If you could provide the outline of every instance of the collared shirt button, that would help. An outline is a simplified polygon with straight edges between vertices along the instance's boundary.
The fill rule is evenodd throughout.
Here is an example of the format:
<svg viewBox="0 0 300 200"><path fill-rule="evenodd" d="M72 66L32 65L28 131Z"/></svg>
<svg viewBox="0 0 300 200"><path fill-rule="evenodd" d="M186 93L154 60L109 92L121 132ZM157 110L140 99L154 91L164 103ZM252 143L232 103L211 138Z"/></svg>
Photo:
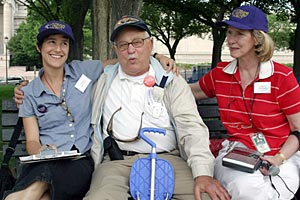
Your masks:
<svg viewBox="0 0 300 200"><path fill-rule="evenodd" d="M74 138L74 134L71 134L70 137L73 138Z"/></svg>
<svg viewBox="0 0 300 200"><path fill-rule="evenodd" d="M71 123L70 122L69 127L72 127L73 125L73 123Z"/></svg>

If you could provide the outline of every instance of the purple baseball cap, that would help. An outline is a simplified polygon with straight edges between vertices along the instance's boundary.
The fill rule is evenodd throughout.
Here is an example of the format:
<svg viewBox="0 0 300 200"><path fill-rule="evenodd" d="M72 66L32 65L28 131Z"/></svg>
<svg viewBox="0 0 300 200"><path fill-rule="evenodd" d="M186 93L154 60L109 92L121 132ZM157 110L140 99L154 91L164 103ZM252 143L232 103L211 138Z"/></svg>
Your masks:
<svg viewBox="0 0 300 200"><path fill-rule="evenodd" d="M42 42L47 36L57 34L62 34L66 36L74 43L75 40L73 34L71 27L66 23L60 21L52 20L54 21L50 21L44 24L39 28L39 32L37 36L37 39L38 43L42 43Z"/></svg>
<svg viewBox="0 0 300 200"><path fill-rule="evenodd" d="M232 27L244 30L259 30L263 31L267 33L268 31L268 20L266 14L261 10L254 6L246 5L234 9L230 16L229 20L224 20L216 23L217 26L232 26Z"/></svg>
<svg viewBox="0 0 300 200"><path fill-rule="evenodd" d="M131 27L135 27L146 31L148 32L149 36L151 36L151 33L149 29L145 23L144 21L139 18L135 16L130 16L126 15L117 21L117 22L114 27L114 29L111 35L110 39L113 43L114 42L117 36L123 28L131 26Z"/></svg>

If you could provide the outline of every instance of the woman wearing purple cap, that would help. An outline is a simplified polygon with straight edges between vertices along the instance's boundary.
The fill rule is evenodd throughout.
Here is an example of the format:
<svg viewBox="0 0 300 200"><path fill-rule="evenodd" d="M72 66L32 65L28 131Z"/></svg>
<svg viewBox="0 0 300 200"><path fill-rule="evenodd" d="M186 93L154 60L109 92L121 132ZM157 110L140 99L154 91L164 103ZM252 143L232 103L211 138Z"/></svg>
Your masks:
<svg viewBox="0 0 300 200"><path fill-rule="evenodd" d="M216 159L215 172L215 178L219 180L228 191L232 198L237 200L258 199L256 200L292 199L299 186L300 158L299 150L300 124L300 89L291 69L283 65L271 60L274 48L274 44L268 33L268 23L266 14L254 6L242 6L235 9L231 14L230 19L215 24L227 27L227 45L233 58L232 62L221 62L212 70L197 82L191 85L192 90L196 99L217 97L221 119L227 131L229 138L222 143L223 147ZM224 155L235 147L241 147L259 151L264 155L262 159L273 165L273 169L281 170L278 175L268 177L272 173L263 168L252 173L248 173L222 166L222 159Z"/></svg>
<svg viewBox="0 0 300 200"><path fill-rule="evenodd" d="M92 174L94 169L94 162L90 155L90 149L92 145L92 141L91 137L93 130L90 124L91 112L91 103L90 99L93 85L103 71L102 63L98 60L82 61L75 60L68 64L66 62L68 57L70 46L74 41L73 34L71 28L68 24L58 21L51 21L42 25L37 36L37 49L40 54L43 66L39 72L39 76L22 89L24 93L23 103L20 105L19 116L23 118L23 122L26 136L26 149L29 155L50 153L74 150L82 154L82 158L74 160L64 159L46 162L40 162L22 165L21 173L14 188L5 194L5 200L18 199L34 199L71 200L82 199L89 188Z"/></svg>

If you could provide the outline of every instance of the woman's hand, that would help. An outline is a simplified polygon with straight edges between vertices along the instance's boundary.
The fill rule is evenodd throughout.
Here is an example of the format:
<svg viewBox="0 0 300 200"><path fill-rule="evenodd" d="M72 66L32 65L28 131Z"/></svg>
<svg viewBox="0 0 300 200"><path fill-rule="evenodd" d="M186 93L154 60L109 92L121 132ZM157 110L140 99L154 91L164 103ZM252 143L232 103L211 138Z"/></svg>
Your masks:
<svg viewBox="0 0 300 200"><path fill-rule="evenodd" d="M259 168L259 169L263 175L267 176L270 175L269 167L271 166L275 166L278 167L282 164L284 160L282 158L279 154L276 154L276 155L268 157L265 157L261 156L260 159L264 161L265 161L266 164Z"/></svg>
<svg viewBox="0 0 300 200"><path fill-rule="evenodd" d="M48 144L41 146L41 147L39 152L41 153L46 151L50 151L53 150L56 154L57 152L57 147L53 144Z"/></svg>
<svg viewBox="0 0 300 200"><path fill-rule="evenodd" d="M160 62L164 69L168 72L172 71L174 74L179 75L179 68L177 68L176 63L174 60L163 55L159 54L155 54L155 55L154 59L155 58Z"/></svg>

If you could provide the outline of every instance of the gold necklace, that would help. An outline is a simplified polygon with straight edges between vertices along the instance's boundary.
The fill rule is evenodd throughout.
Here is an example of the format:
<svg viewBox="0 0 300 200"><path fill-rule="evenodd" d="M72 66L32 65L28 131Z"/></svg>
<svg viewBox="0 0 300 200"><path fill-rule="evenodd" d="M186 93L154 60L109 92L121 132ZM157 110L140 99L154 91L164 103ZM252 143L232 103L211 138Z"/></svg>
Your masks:
<svg viewBox="0 0 300 200"><path fill-rule="evenodd" d="M44 79L51 90L55 95L57 95L51 84L49 83L46 77L45 72L43 76L44 78Z"/></svg>

